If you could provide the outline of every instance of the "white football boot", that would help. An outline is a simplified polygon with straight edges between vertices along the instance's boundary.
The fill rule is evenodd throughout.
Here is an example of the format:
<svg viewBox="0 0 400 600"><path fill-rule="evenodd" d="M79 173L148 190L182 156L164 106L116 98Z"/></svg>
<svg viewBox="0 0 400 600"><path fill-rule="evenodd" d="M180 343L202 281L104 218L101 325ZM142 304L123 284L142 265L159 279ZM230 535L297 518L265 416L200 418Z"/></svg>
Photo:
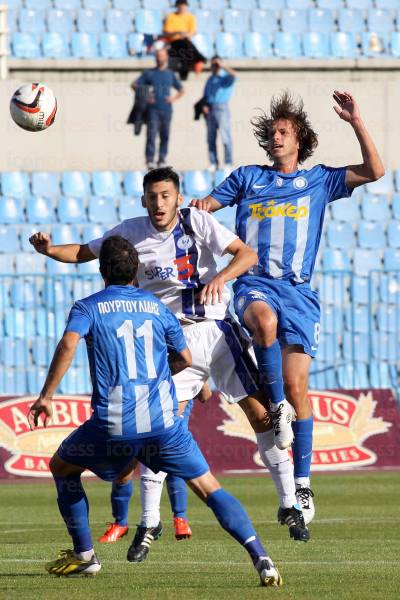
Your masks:
<svg viewBox="0 0 400 600"><path fill-rule="evenodd" d="M314 494L310 487L310 480L307 478L295 478L296 488L296 495L297 501L303 513L304 521L306 525L310 523L313 519L315 515L315 508L313 498Z"/></svg>
<svg viewBox="0 0 400 600"><path fill-rule="evenodd" d="M294 436L291 423L292 423L294 412L293 408L285 399L279 403L270 403L270 411L274 433L274 440L277 447L282 450L289 448L293 442Z"/></svg>

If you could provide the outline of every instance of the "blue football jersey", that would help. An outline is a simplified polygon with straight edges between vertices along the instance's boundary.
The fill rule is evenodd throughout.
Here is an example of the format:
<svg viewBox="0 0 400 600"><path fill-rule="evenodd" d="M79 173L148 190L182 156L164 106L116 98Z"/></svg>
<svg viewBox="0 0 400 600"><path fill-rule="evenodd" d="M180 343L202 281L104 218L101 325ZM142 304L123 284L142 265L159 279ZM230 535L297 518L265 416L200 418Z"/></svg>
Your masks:
<svg viewBox="0 0 400 600"><path fill-rule="evenodd" d="M105 289L75 303L70 312L66 330L78 333L86 340L93 391L92 398L93 420L112 437L129 439L157 435L173 425L176 419L177 401L168 361L168 346L179 353L187 346L181 326L175 316L152 294L131 286L111 285Z"/></svg>
<svg viewBox="0 0 400 600"><path fill-rule="evenodd" d="M248 165L235 170L217 187L211 192L211 196L224 206L237 204L236 221L236 228L238 236L258 253L259 263L248 273L275 279L286 279L296 283L310 281L318 251L322 230L326 204L331 201L352 195L345 183L346 168L334 168L323 165L318 165L309 170L301 170L288 174L281 173L268 166Z"/></svg>

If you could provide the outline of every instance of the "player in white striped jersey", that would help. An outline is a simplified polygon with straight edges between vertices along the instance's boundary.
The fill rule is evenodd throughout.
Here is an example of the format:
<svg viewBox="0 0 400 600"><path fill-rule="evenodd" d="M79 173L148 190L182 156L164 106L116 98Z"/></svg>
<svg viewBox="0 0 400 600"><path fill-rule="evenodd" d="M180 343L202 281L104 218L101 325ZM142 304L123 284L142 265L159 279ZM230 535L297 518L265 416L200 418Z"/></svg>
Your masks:
<svg viewBox="0 0 400 600"><path fill-rule="evenodd" d="M39 233L32 236L31 241L39 252L63 262L82 262L94 259L98 256L103 239L111 235L120 235L132 243L139 253L138 285L155 294L174 312L184 326L184 333L193 357L192 367L174 377L181 414L188 400L196 396L210 375L228 402L238 402L246 414L257 436L260 455L272 475L279 494L281 507L290 511L292 519L289 525L291 536L306 542L310 534L304 525L301 511L294 507L296 503L293 469L286 450L276 449L266 412L263 392L259 391L258 372L249 350L249 340L235 321L230 318L228 310L230 295L225 283L251 268L257 260L256 254L212 216L194 209L179 209L183 199L179 192L179 176L170 169L156 169L145 175L143 202L150 216L129 219L105 234L104 238L92 241L87 245L52 246L48 235ZM142 478L143 528L155 530L159 523L159 497L161 493L160 478L146 472ZM234 256L229 265L218 273L213 254L221 255L226 252Z"/></svg>
<svg viewBox="0 0 400 600"><path fill-rule="evenodd" d="M281 449L290 446L294 435L293 454L298 499L303 509L306 523L313 519L314 509L309 477L311 464L313 419L311 407L307 397L309 368L318 346L320 330L318 297L309 284L312 275L322 230L325 208L328 202L350 195L355 187L379 179L384 173L383 165L373 142L361 118L358 106L350 93L335 91L333 96L338 105L333 107L340 118L351 125L359 142L363 160L361 164L338 168L317 165L309 170L299 169L298 165L311 156L317 145L317 136L311 127L301 101L297 105L288 91L272 100L269 115L263 114L252 122L256 139L273 162L272 166L262 165L249 165L236 170L205 199L191 202L198 208L209 211L216 211L228 205L237 205L236 226L239 237L258 252L259 263L234 283L235 309L240 321L252 334L258 365L270 400L276 443ZM298 419L291 424L293 407Z"/></svg>

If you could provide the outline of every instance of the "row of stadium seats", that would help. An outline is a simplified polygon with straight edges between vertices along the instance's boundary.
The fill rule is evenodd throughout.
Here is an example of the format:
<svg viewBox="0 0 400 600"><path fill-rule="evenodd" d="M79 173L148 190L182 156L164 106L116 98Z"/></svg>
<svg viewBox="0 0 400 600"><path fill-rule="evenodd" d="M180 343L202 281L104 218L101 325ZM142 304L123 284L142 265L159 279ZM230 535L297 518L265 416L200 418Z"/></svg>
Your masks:
<svg viewBox="0 0 400 600"><path fill-rule="evenodd" d="M215 54L227 59L265 59L270 58L293 59L299 58L320 59L342 59L400 57L400 31L393 31L386 37L379 36L375 33L362 33L359 40L355 33L337 32L329 34L311 32L302 34L278 31L274 34L267 34L252 32L241 34L222 32L215 34L196 33L193 40L200 52L208 59ZM15 58L26 59L46 58L51 59L65 59L69 58L86 59L126 59L132 56L143 58L149 54L146 34L138 33L123 34L103 32L99 35L95 34L75 32L71 34L51 33L44 33L41 40L36 34L16 32L11 37L11 53Z"/></svg>
<svg viewBox="0 0 400 600"><path fill-rule="evenodd" d="M143 182L144 172L137 170L125 172L111 171L106 170L90 172L80 171L49 172L41 171L31 173L18 171L0 172L0 192L5 197L14 198L23 200L31 195L47 198L57 198L62 195L78 198L86 198L92 194L98 196L110 198L125 194L134 197L140 197L143 192ZM351 209L346 217L344 212L339 216L334 212L334 218L345 221L355 220L353 211L357 209L360 197L366 192L368 200L363 201L362 211L367 211L365 217L370 220L386 220L389 216L388 200L384 196L400 191L400 169L395 171L388 171L380 180L355 189L351 199L347 199L346 210L351 203ZM216 171L215 175L206 170L188 170L181 173L183 193L197 197L204 195L210 192L213 187L219 185L230 172L229 168ZM397 218L398 202L396 194L393 199L394 218ZM381 217L374 217L375 211L380 211L382 205L387 216ZM336 202L331 206L339 206ZM8 222L20 222L16 220Z"/></svg>
<svg viewBox="0 0 400 600"><path fill-rule="evenodd" d="M386 34L400 28L400 9L397 5L397 11L370 8L365 12L359 9L345 8L335 11L328 8L311 8L307 10L297 7L284 9L278 13L274 10L268 9L243 10L227 9L220 13L214 10L195 10L197 33L216 33L222 31L236 33L250 31L264 33L271 33L279 30L296 33L309 31L314 32L330 33L337 30L345 32L359 33L365 31ZM8 28L12 31L41 34L47 31L68 34L77 31L87 33L100 33L104 31L125 34L135 31L141 33L158 35L162 33L163 25L162 13L156 10L140 9L136 11L116 9L98 10L86 9L72 10L50 9L46 11L35 9L20 9L19 11L9 10L8 15Z"/></svg>

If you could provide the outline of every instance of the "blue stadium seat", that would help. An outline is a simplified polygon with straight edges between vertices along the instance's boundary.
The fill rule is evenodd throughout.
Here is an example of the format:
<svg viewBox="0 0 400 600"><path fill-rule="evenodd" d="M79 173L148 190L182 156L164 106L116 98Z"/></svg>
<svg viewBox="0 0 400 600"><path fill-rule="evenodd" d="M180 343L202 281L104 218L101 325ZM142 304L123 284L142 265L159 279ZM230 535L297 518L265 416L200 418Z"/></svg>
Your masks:
<svg viewBox="0 0 400 600"><path fill-rule="evenodd" d="M388 224L387 233L388 239L388 243L389 247L394 248L400 248L400 221L390 221ZM400 265L399 263L399 267L400 269Z"/></svg>
<svg viewBox="0 0 400 600"><path fill-rule="evenodd" d="M387 333L377 330L372 330L372 354L374 358L383 361L394 363L398 361L400 357L399 344L392 332Z"/></svg>
<svg viewBox="0 0 400 600"><path fill-rule="evenodd" d="M370 364L369 372L370 378L370 384L372 388L383 389L387 389L391 388L391 383L389 367L388 363L385 362L372 360Z"/></svg>
<svg viewBox="0 0 400 600"><path fill-rule="evenodd" d="M62 223L66 224L79 223L85 222L87 219L85 208L83 202L81 198L75 198L62 196L59 201L57 208L58 216L58 220Z"/></svg>
<svg viewBox="0 0 400 600"><path fill-rule="evenodd" d="M31 176L32 194L38 196L50 198L58 197L60 194L60 174L55 172L33 172Z"/></svg>
<svg viewBox="0 0 400 600"><path fill-rule="evenodd" d="M369 389L369 382L367 369L367 365L361 362L355 362L357 363L341 365L338 370L337 374L339 386L344 389Z"/></svg>
<svg viewBox="0 0 400 600"><path fill-rule="evenodd" d="M56 342L55 338L48 338L36 337L32 339L32 356L34 364L41 367L47 367L50 363L52 357L56 346Z"/></svg>
<svg viewBox="0 0 400 600"><path fill-rule="evenodd" d="M220 11L224 10L226 5L225 0L201 0L201 8L211 10L216 10Z"/></svg>
<svg viewBox="0 0 400 600"><path fill-rule="evenodd" d="M187 195L194 197L203 197L211 191L212 187L211 175L208 171L194 170L189 170L184 173L183 184L184 182L184 190Z"/></svg>
<svg viewBox="0 0 400 600"><path fill-rule="evenodd" d="M333 365L319 361L314 360L311 368L310 375L310 390L324 390L337 389L338 385L336 375L336 371Z"/></svg>
<svg viewBox="0 0 400 600"><path fill-rule="evenodd" d="M69 58L71 55L69 43L67 36L64 34L53 32L43 34L42 45L43 57L57 59Z"/></svg>
<svg viewBox="0 0 400 600"><path fill-rule="evenodd" d="M268 9L276 11L280 11L284 9L286 6L286 1L284 0L258 0L258 4L260 9Z"/></svg>
<svg viewBox="0 0 400 600"><path fill-rule="evenodd" d="M18 11L16 10L9 9L7 12L7 26L10 32L13 33L18 30L17 23L17 19Z"/></svg>
<svg viewBox="0 0 400 600"><path fill-rule="evenodd" d="M20 251L20 246L18 234L18 230L13 226L7 225L0 225L0 253L16 253Z"/></svg>
<svg viewBox="0 0 400 600"><path fill-rule="evenodd" d="M342 8L339 12L338 23L339 27L339 31L343 32L356 33L360 33L365 30L365 26L363 14L361 10L348 8Z"/></svg>
<svg viewBox="0 0 400 600"><path fill-rule="evenodd" d="M47 275L72 275L76 273L76 264L68 263L63 263L58 261L52 260L48 260L46 264Z"/></svg>
<svg viewBox="0 0 400 600"><path fill-rule="evenodd" d="M110 227L104 227L103 225L95 224L89 224L83 226L82 231L82 238L84 244L88 243L93 240L97 239L103 236L104 232Z"/></svg>
<svg viewBox="0 0 400 600"><path fill-rule="evenodd" d="M14 32L11 37L11 43L12 53L14 57L19 58L39 58L41 55L41 51L39 42L38 37L31 33Z"/></svg>
<svg viewBox="0 0 400 600"><path fill-rule="evenodd" d="M324 333L329 334L336 334L341 335L343 328L343 313L341 307L334 306L328 305L324 305L323 311L321 313L321 329Z"/></svg>
<svg viewBox="0 0 400 600"><path fill-rule="evenodd" d="M54 212L53 203L50 199L36 196L33 196L29 198L28 197L26 210L27 212L27 219L29 223L35 223L39 224L52 223L56 220Z"/></svg>
<svg viewBox="0 0 400 600"><path fill-rule="evenodd" d="M81 238L79 230L76 226L67 224L59 224L53 226L51 235L52 239L52 243L55 245L72 244L76 244L81 243Z"/></svg>
<svg viewBox="0 0 400 600"><path fill-rule="evenodd" d="M387 34L395 29L393 17L390 11L380 9L376 8L369 8L367 15L367 25L368 31L383 34Z"/></svg>
<svg viewBox="0 0 400 600"><path fill-rule="evenodd" d="M364 219L372 221L385 221L389 219L390 214L387 197L383 196L379 196L370 194L365 194L362 199L362 215Z"/></svg>
<svg viewBox="0 0 400 600"><path fill-rule="evenodd" d="M47 11L47 23L49 32L65 34L70 34L75 29L74 24L74 13L69 10L64 10L55 9Z"/></svg>
<svg viewBox="0 0 400 600"><path fill-rule="evenodd" d="M277 32L275 35L275 48L274 46L275 55L281 58L298 58L302 56L302 52L301 48L300 37L298 33L286 32Z"/></svg>
<svg viewBox="0 0 400 600"><path fill-rule="evenodd" d="M140 33L149 34L153 34L158 35L162 33L162 22L161 15L159 12L146 9L141 9L136 11L135 17L136 31Z"/></svg>
<svg viewBox="0 0 400 600"><path fill-rule="evenodd" d="M69 306L71 302L71 288L69 278L61 277L59 278L47 278L43 292L43 304L51 309Z"/></svg>
<svg viewBox="0 0 400 600"><path fill-rule="evenodd" d="M74 197L79 198L83 198L87 197L90 193L90 183L89 174L85 172L77 171L65 171L62 175L62 189L65 195Z"/></svg>
<svg viewBox="0 0 400 600"><path fill-rule="evenodd" d="M399 5L398 0L375 0L375 6L380 9L393 10L394 10L398 9Z"/></svg>
<svg viewBox="0 0 400 600"><path fill-rule="evenodd" d="M76 11L81 8L81 0L53 0L54 2L54 6L56 9L63 10L69 10Z"/></svg>
<svg viewBox="0 0 400 600"><path fill-rule="evenodd" d="M281 20L282 25L283 23L283 31L286 33L299 33L307 31L308 26L307 19L307 11L300 9L286 9L282 11Z"/></svg>
<svg viewBox="0 0 400 600"><path fill-rule="evenodd" d="M308 28L310 32L330 33L335 30L334 17L333 12L329 9L315 8L311 8L308 12Z"/></svg>
<svg viewBox="0 0 400 600"><path fill-rule="evenodd" d="M392 171L387 171L385 175L378 180L370 183L367 183L365 187L366 187L367 192L374 194L390 194L394 192L393 176Z"/></svg>
<svg viewBox="0 0 400 600"><path fill-rule="evenodd" d="M31 310L24 310L10 307L5 309L4 314L5 334L11 338L20 338L18 339L33 337L35 334L35 311Z"/></svg>
<svg viewBox="0 0 400 600"><path fill-rule="evenodd" d="M106 198L95 196L91 196L89 200L88 207L88 213L89 221L96 223L108 224L116 224L118 220L114 199L110 198Z"/></svg>
<svg viewBox="0 0 400 600"><path fill-rule="evenodd" d="M272 41L268 34L264 34L256 32L246 32L244 38L244 43L245 53L247 57L252 58L267 58L273 55L272 47Z"/></svg>
<svg viewBox="0 0 400 600"><path fill-rule="evenodd" d="M102 57L108 59L120 59L127 58L128 56L126 37L125 34L111 33L107 32L103 32L100 36L100 52Z"/></svg>
<svg viewBox="0 0 400 600"><path fill-rule="evenodd" d="M324 251L323 256L323 265L325 270L331 270L346 271L350 270L350 260L348 252L344 250L340 249L336 249L327 247Z"/></svg>
<svg viewBox="0 0 400 600"><path fill-rule="evenodd" d="M393 218L400 220L400 196L399 194L395 194L392 199L392 210Z"/></svg>
<svg viewBox="0 0 400 600"><path fill-rule="evenodd" d="M398 31L392 31L389 36L390 41L389 43L390 47L391 55L399 59L400 55L400 32Z"/></svg>
<svg viewBox="0 0 400 600"><path fill-rule="evenodd" d="M279 25L277 17L275 11L271 10L265 10L259 9L251 12L251 29L253 32L264 33L273 33L279 30Z"/></svg>
<svg viewBox="0 0 400 600"><path fill-rule="evenodd" d="M340 353L339 336L336 334L326 334L323 332L321 332L319 348L318 349L318 361L322 361L331 364L337 364L341 357Z"/></svg>
<svg viewBox="0 0 400 600"><path fill-rule="evenodd" d="M319 8L324 9L329 9L335 11L337 11L343 7L343 0L318 0L317 4Z"/></svg>
<svg viewBox="0 0 400 600"><path fill-rule="evenodd" d="M141 197L143 193L143 183L144 171L127 171L124 175L124 188L126 196L132 196Z"/></svg>
<svg viewBox="0 0 400 600"><path fill-rule="evenodd" d="M345 312L345 323L347 331L353 331L357 333L363 333L367 334L370 329L370 310L368 306L364 304L358 305L352 303L352 305L348 306Z"/></svg>
<svg viewBox="0 0 400 600"><path fill-rule="evenodd" d="M73 298L78 299L82 298L97 292L104 288L104 284L100 277L96 274L95 278L92 274L86 276L82 275L78 278L74 278L73 283ZM94 263L98 265L98 261L91 261Z"/></svg>
<svg viewBox="0 0 400 600"><path fill-rule="evenodd" d="M400 191L400 169L398 169L394 172L395 178L395 185L396 191Z"/></svg>
<svg viewBox="0 0 400 600"><path fill-rule="evenodd" d="M132 13L126 10L111 9L106 11L106 28L109 33L127 34L134 30L133 18Z"/></svg>
<svg viewBox="0 0 400 600"><path fill-rule="evenodd" d="M395 248L391 247L384 250L384 270L400 270L400 250L398 246ZM399 245L399 241L398 239L393 242ZM389 242L390 244L390 237Z"/></svg>
<svg viewBox="0 0 400 600"><path fill-rule="evenodd" d="M25 219L21 202L19 199L13 198L2 197L0 203L0 224L14 224L21 223L25 221Z"/></svg>
<svg viewBox="0 0 400 600"><path fill-rule="evenodd" d="M23 0L7 0L7 5L9 10L17 10L21 8L23 3Z"/></svg>
<svg viewBox="0 0 400 600"><path fill-rule="evenodd" d="M119 201L119 217L121 221L138 216L146 215L146 210L142 206L141 202L141 198L128 196L120 196Z"/></svg>
<svg viewBox="0 0 400 600"><path fill-rule="evenodd" d="M77 28L79 32L94 34L98 34L104 30L104 12L100 10L82 9L78 11L77 22Z"/></svg>
<svg viewBox="0 0 400 600"><path fill-rule="evenodd" d="M243 43L241 34L236 34L229 32L218 32L216 38L216 50L217 54L223 58L243 58Z"/></svg>
<svg viewBox="0 0 400 600"><path fill-rule="evenodd" d="M170 7L169 4L168 0L146 0L144 4L147 9L158 11L168 11Z"/></svg>
<svg viewBox="0 0 400 600"><path fill-rule="evenodd" d="M212 35L205 33L198 33L193 36L192 40L198 50L202 54L208 59L212 58L215 53L214 46L214 41Z"/></svg>
<svg viewBox="0 0 400 600"><path fill-rule="evenodd" d="M109 171L98 171L92 173L92 183L94 194L98 196L113 197L117 196L121 193L121 189L119 175L117 172Z"/></svg>
<svg viewBox="0 0 400 600"><path fill-rule="evenodd" d="M234 9L253 10L257 8L257 1L255 0L230 0L230 5L232 9Z"/></svg>
<svg viewBox="0 0 400 600"><path fill-rule="evenodd" d="M337 200L331 203L332 216L335 220L339 221L348 222L357 222L360 218L360 214L358 201L357 197L354 195L349 198L345 198Z"/></svg>
<svg viewBox="0 0 400 600"><path fill-rule="evenodd" d="M350 331L343 331L343 356L345 360L353 360L365 362L369 362L370 352L369 335L366 333L354 333Z"/></svg>
<svg viewBox="0 0 400 600"><path fill-rule="evenodd" d="M360 221L358 229L358 243L361 248L373 249L377 249L381 248L386 245L385 242L385 232L384 228L381 223L377 222L369 221Z"/></svg>
<svg viewBox="0 0 400 600"><path fill-rule="evenodd" d="M363 32L361 35L361 41L362 53L365 57L370 58L381 57L386 55L386 37L384 34L379 35L373 32Z"/></svg>
<svg viewBox="0 0 400 600"><path fill-rule="evenodd" d="M39 304L38 299L40 291L37 286L37 282L31 278L17 278L12 283L10 290L10 299L13 306L17 308L29 309L34 308Z"/></svg>
<svg viewBox="0 0 400 600"><path fill-rule="evenodd" d="M345 58L352 59L358 57L358 51L356 39L354 33L350 32L334 32L330 34L330 40L332 55L333 58Z"/></svg>
<svg viewBox="0 0 400 600"><path fill-rule="evenodd" d="M350 223L347 223L332 221L328 223L327 230L327 239L328 243L331 248L346 249L350 249L356 246L354 232L352 227Z"/></svg>
<svg viewBox="0 0 400 600"><path fill-rule="evenodd" d="M2 364L6 367L16 367L20 368L25 367L29 359L29 348L25 340L20 338L16 339L3 338L0 342L2 350L0 359Z"/></svg>
<svg viewBox="0 0 400 600"><path fill-rule="evenodd" d="M312 0L286 0L286 6L290 9L294 9L298 10L298 9L302 10L306 10L313 6L313 4Z"/></svg>
<svg viewBox="0 0 400 600"><path fill-rule="evenodd" d="M15 270L15 255L14 253L12 254L0 254L0 272L4 275L10 274L14 274ZM0 295L0 299L2 297L1 293Z"/></svg>
<svg viewBox="0 0 400 600"><path fill-rule="evenodd" d="M128 47L130 55L141 55L146 52L145 35L141 33L129 33L128 36Z"/></svg>
<svg viewBox="0 0 400 600"><path fill-rule="evenodd" d="M97 260L93 260L85 263L81 263L77 265L77 271L79 275L83 275L94 274L98 275L99 273L99 264Z"/></svg>
<svg viewBox="0 0 400 600"><path fill-rule="evenodd" d="M46 29L45 24L45 14L44 10L21 9L19 12L19 28L22 33L33 33L37 35L44 33Z"/></svg>
<svg viewBox="0 0 400 600"><path fill-rule="evenodd" d="M225 180L230 173L231 173L232 169L228 168L220 168L222 169L217 169L215 173L214 184L215 188L217 186Z"/></svg>
<svg viewBox="0 0 400 600"><path fill-rule="evenodd" d="M380 331L396 333L400 332L400 309L396 305L384 304L380 303L378 307L377 318L377 324Z"/></svg>
<svg viewBox="0 0 400 600"><path fill-rule="evenodd" d="M342 307L347 301L348 296L347 287L348 283L347 278L340 275L334 275L326 274L318 280L316 276L314 282L320 296L322 302Z"/></svg>
<svg viewBox="0 0 400 600"><path fill-rule="evenodd" d="M92 10L105 10L109 5L109 1L107 0L83 0L83 6L85 9Z"/></svg>
<svg viewBox="0 0 400 600"><path fill-rule="evenodd" d="M353 265L354 271L356 275L364 276L368 275L370 271L376 270L380 270L382 267L380 254L373 250L366 249L360 248L355 248L353 255Z"/></svg>
<svg viewBox="0 0 400 600"><path fill-rule="evenodd" d="M141 8L141 4L140 0L113 0L113 5L115 9L122 10L136 11L137 9Z"/></svg>
<svg viewBox="0 0 400 600"><path fill-rule="evenodd" d="M84 58L82 59L99 58L99 53L97 36L93 34L77 32L73 32L71 40L72 53L75 58Z"/></svg>
<svg viewBox="0 0 400 600"><path fill-rule="evenodd" d="M369 0L346 0L346 3L349 8L361 10L366 10L370 8L373 1Z"/></svg>
<svg viewBox="0 0 400 600"><path fill-rule="evenodd" d="M306 32L302 34L302 38L304 55L308 58L322 59L323 58L325 59L330 57L330 52L329 37L324 33L310 31L312 32Z"/></svg>
<svg viewBox="0 0 400 600"><path fill-rule="evenodd" d="M17 198L24 199L30 193L29 188L29 182L28 173L22 172L12 171L14 172L3 172L1 175L1 184L2 194L13 198Z"/></svg>
<svg viewBox="0 0 400 600"><path fill-rule="evenodd" d="M397 268L397 272L390 272L386 274L381 275L379 283L379 297L380 301L387 304L393 303L400 304L400 274ZM371 289L375 289L374 287Z"/></svg>
<svg viewBox="0 0 400 600"><path fill-rule="evenodd" d="M198 9L195 13L197 28L197 33L216 33L221 30L221 26L219 16L216 11L210 10Z"/></svg>
<svg viewBox="0 0 400 600"><path fill-rule="evenodd" d="M238 10L226 9L223 14L223 27L224 31L228 32L241 34L244 30L245 31L249 30L249 12L244 10Z"/></svg>

